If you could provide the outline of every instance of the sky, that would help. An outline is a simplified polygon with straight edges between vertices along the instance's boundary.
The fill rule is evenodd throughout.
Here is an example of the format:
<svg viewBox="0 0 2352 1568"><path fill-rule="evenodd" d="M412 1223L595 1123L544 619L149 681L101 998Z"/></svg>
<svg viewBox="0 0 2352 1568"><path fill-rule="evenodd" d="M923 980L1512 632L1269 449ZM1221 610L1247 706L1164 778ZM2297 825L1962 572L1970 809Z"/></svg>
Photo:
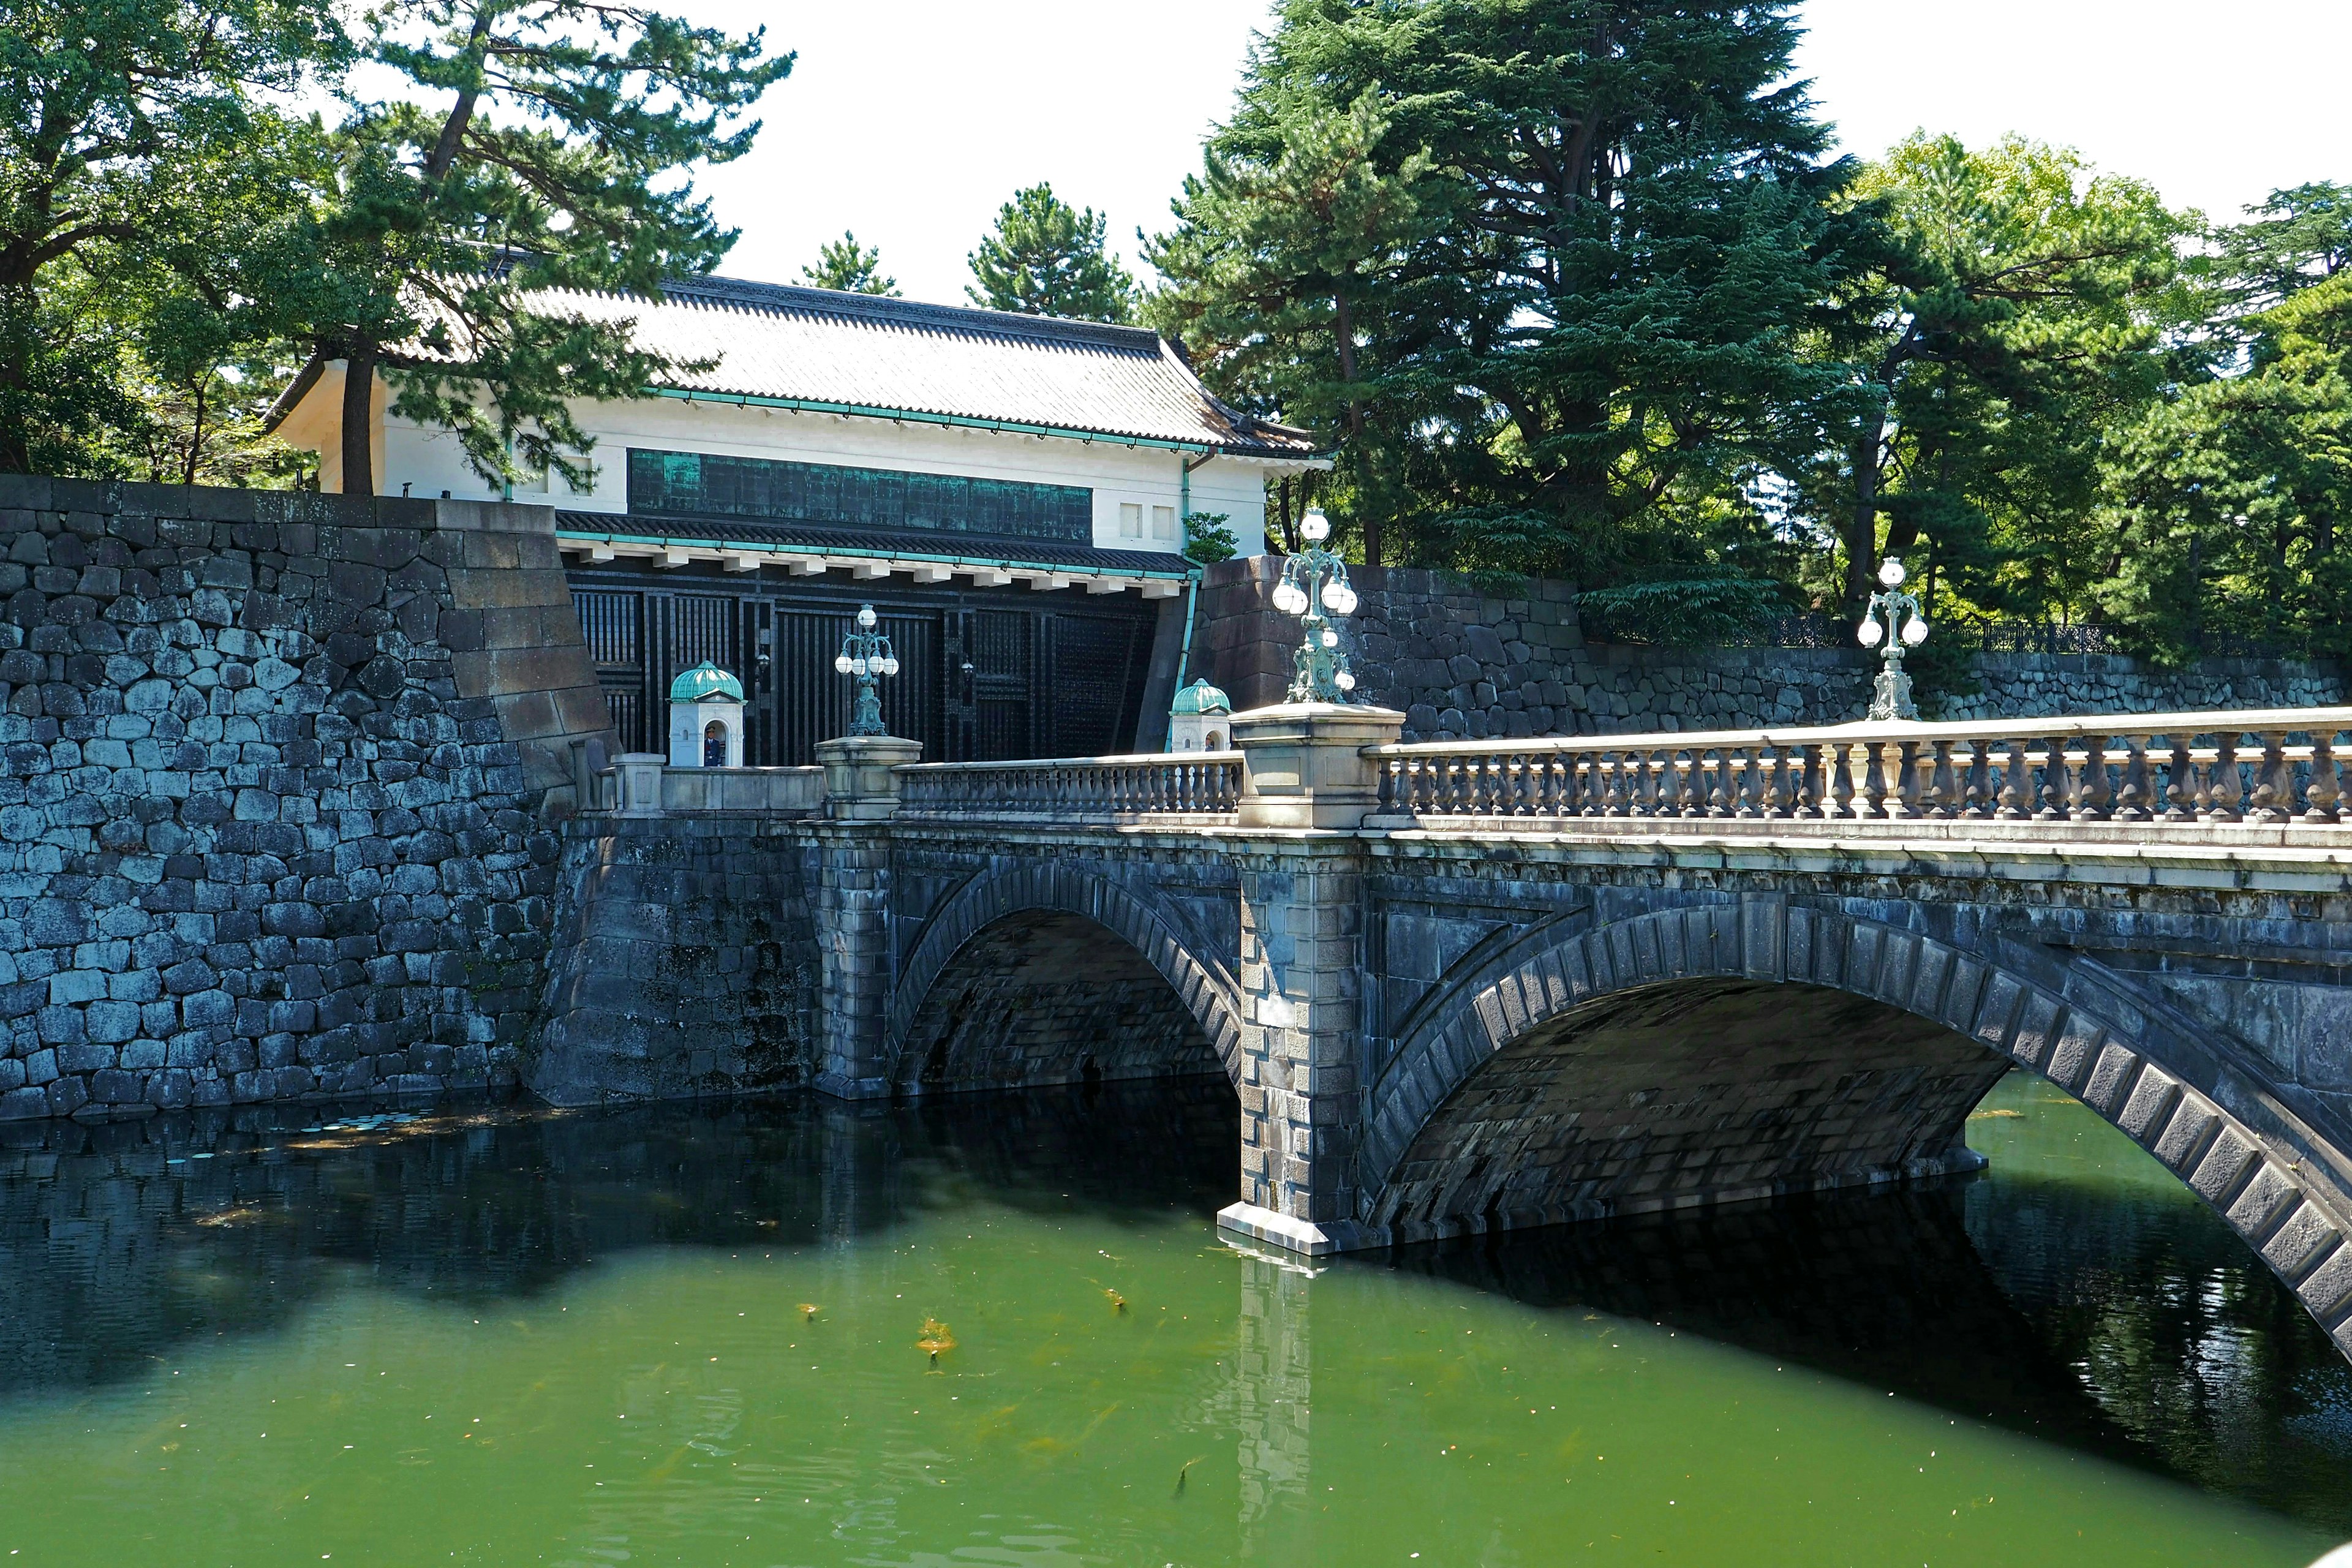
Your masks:
<svg viewBox="0 0 2352 1568"><path fill-rule="evenodd" d="M1113 247L1141 275L1135 229L1160 230L1209 127L1228 112L1253 35L1269 23L1266 0L1015 0L985 6L961 0L672 0L697 21L742 31L765 22L772 46L798 53L793 73L768 93L755 152L701 178L721 220L742 230L725 273L772 281L796 281L823 242L852 229L911 299L962 303L966 257L1013 189L1045 179L1066 200L1107 214ZM2321 179L2352 180L2352 141L2344 128L2344 61L2352 58L2351 0L1805 0L1808 37L1797 64L1847 151L1867 158L1923 126L1981 145L2011 131L2078 149L2097 167L2149 180L2170 204L2229 218L2274 188Z"/></svg>

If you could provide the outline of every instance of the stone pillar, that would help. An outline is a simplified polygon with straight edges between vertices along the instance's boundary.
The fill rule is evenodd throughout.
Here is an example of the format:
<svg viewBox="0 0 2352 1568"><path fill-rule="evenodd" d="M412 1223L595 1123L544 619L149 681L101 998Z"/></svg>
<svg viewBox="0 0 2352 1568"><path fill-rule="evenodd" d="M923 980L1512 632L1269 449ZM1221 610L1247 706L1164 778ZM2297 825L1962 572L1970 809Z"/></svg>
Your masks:
<svg viewBox="0 0 2352 1568"><path fill-rule="evenodd" d="M1234 746L1244 754L1245 780L1238 814L1241 827L1356 828L1377 805L1378 773L1371 761L1360 755L1362 748L1396 742L1405 716L1393 710L1365 706L1293 702L1234 714L1230 726Z"/></svg>
<svg viewBox="0 0 2352 1568"><path fill-rule="evenodd" d="M1244 1057L1242 1200L1219 1214L1221 1227L1293 1252L1316 1257L1358 1246L1352 1168L1361 1113L1364 856L1355 829L1376 803L1377 771L1362 748L1393 742L1403 720L1393 710L1299 703L1236 715L1233 732L1247 768L1235 858L1240 872L1240 980Z"/></svg>
<svg viewBox="0 0 2352 1568"><path fill-rule="evenodd" d="M655 817L663 815L663 770L667 760L664 754L653 752L624 752L618 760L619 798L615 815L625 817Z"/></svg>
<svg viewBox="0 0 2352 1568"><path fill-rule="evenodd" d="M819 1059L814 1086L823 1092L848 1099L878 1098L890 1092L884 1054L887 1011L896 971L888 924L889 862L888 820L898 805L899 783L894 769L919 758L920 742L891 737L855 737L826 741L815 749L825 777L824 820L817 825L819 876L814 921L821 964L817 1037Z"/></svg>

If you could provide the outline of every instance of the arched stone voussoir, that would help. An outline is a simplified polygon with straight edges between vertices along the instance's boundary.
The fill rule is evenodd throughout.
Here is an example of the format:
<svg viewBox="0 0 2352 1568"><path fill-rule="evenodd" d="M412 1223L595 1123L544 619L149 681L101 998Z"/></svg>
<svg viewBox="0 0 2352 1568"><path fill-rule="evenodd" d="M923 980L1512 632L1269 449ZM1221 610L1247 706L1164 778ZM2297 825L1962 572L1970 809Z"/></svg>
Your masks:
<svg viewBox="0 0 2352 1568"><path fill-rule="evenodd" d="M893 1082L906 1077L900 1058L927 999L963 950L992 927L1024 915L1076 916L1118 938L1160 977L1198 1026L1232 1082L1241 1082L1243 1060L1235 985L1221 963L1191 951L1172 924L1144 896L1082 865L1026 860L985 869L956 889L927 920L894 989L887 1018L886 1052Z"/></svg>
<svg viewBox="0 0 2352 1568"><path fill-rule="evenodd" d="M2352 1354L2352 1224L2340 1189L2314 1173L2314 1135L2260 1095L2231 1110L2196 1085L2195 1062L2147 1008L2100 1005L2095 985L2054 989L2052 976L2021 973L1990 945L1979 952L1912 930L1775 899L1680 903L1587 929L1538 928L1451 984L1449 994L1422 1009L1370 1092L1355 1184L1364 1232L1402 1241L1974 1168L1960 1134L1968 1108L2011 1062L2042 1076L2123 1130L2225 1218ZM1771 1092L1708 1094L1732 1084L1743 1042L1767 1041L1779 1025L1803 1038L1750 1058ZM1805 1073L1819 1086L1816 1104L1804 1100Z"/></svg>

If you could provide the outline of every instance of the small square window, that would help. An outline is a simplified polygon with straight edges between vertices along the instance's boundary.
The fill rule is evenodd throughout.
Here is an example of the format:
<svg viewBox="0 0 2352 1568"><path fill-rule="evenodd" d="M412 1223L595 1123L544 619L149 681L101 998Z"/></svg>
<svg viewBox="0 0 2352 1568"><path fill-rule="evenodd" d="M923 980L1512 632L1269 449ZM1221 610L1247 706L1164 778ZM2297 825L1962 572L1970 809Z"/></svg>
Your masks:
<svg viewBox="0 0 2352 1568"><path fill-rule="evenodd" d="M1120 533L1122 537L1140 539L1143 535L1143 507L1139 503L1119 503Z"/></svg>
<svg viewBox="0 0 2352 1568"><path fill-rule="evenodd" d="M1164 541L1173 541L1177 538L1175 508L1168 506L1156 506L1152 508L1153 537Z"/></svg>

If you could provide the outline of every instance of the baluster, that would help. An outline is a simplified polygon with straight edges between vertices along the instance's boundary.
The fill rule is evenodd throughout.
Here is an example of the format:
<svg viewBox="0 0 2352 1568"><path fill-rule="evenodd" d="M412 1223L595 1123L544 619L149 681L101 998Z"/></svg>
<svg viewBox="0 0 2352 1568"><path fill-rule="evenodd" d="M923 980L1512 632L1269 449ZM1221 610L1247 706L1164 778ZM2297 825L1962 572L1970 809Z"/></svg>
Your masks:
<svg viewBox="0 0 2352 1568"><path fill-rule="evenodd" d="M1605 753L1597 760L1604 779L1604 787L1601 814L1604 817L1621 817L1627 815L1627 804L1623 798L1622 769L1618 756L1614 753Z"/></svg>
<svg viewBox="0 0 2352 1568"><path fill-rule="evenodd" d="M1855 791L1852 776L1852 751L1845 744L1836 744L1829 748L1831 769L1830 805L1824 811L1824 816L1842 818L1858 815L1853 804Z"/></svg>
<svg viewBox="0 0 2352 1568"><path fill-rule="evenodd" d="M2216 756L2209 773L2207 800L2210 802L2203 815L2207 821L2235 824L2242 819L2240 805L2242 795L2237 753L2238 734L2231 732L2217 733Z"/></svg>
<svg viewBox="0 0 2352 1568"><path fill-rule="evenodd" d="M1821 746L1808 743L1799 747L1793 815L1801 819L1822 819L1831 815L1824 787Z"/></svg>
<svg viewBox="0 0 2352 1568"><path fill-rule="evenodd" d="M2291 820L2294 814L2294 786L2284 754L2285 734L2268 731L2263 735L2263 755L2256 773L2256 787L2250 802L2252 821L2275 826Z"/></svg>
<svg viewBox="0 0 2352 1568"><path fill-rule="evenodd" d="M1991 743L1988 741L1969 740L1966 743L1969 752L1963 815L1971 819L1990 819L1996 810L1996 798L1992 784L1992 759Z"/></svg>
<svg viewBox="0 0 2352 1568"><path fill-rule="evenodd" d="M2066 819L2068 800L2068 769L2063 738L2053 737L2045 740L2040 808L2035 815L2035 820L2060 821Z"/></svg>
<svg viewBox="0 0 2352 1568"><path fill-rule="evenodd" d="M1920 800L1923 787L1917 742L1891 742L1889 761L1894 773L1886 811L1889 817L1914 821L1921 817Z"/></svg>
<svg viewBox="0 0 2352 1568"><path fill-rule="evenodd" d="M1684 762L1682 779L1684 789L1680 799L1681 816L1685 818L1703 818L1706 816L1711 804L1709 796L1712 781L1704 751L1693 749Z"/></svg>
<svg viewBox="0 0 2352 1568"><path fill-rule="evenodd" d="M2151 820L2152 784L2147 756L2147 737L2127 734L2124 738L2126 752L2113 819L2121 822L2144 822Z"/></svg>
<svg viewBox="0 0 2352 1568"><path fill-rule="evenodd" d="M2334 752L2334 731L2324 730L2313 732L2313 749L2308 783L2305 791L2305 807L2297 821L2305 826L2327 826L2339 821L2340 782Z"/></svg>
<svg viewBox="0 0 2352 1568"><path fill-rule="evenodd" d="M1995 816L2001 820L2023 820L2027 815L2025 808L2030 783L2030 770L2026 762L2023 744L2020 739L2011 738L2007 746L2002 769L2002 786L1999 794L2000 805Z"/></svg>
<svg viewBox="0 0 2352 1568"><path fill-rule="evenodd" d="M1729 815L1738 819L1749 820L1759 816L1756 795L1760 787L1759 764L1754 747L1736 746L1726 750L1724 764L1730 776L1729 798L1731 809Z"/></svg>
<svg viewBox="0 0 2352 1568"><path fill-rule="evenodd" d="M2109 819L2109 805L2112 798L2108 782L2105 739L2096 733L2084 736L2085 755L2075 795L2075 815L2078 820L2097 822Z"/></svg>
<svg viewBox="0 0 2352 1568"><path fill-rule="evenodd" d="M1948 820L1958 815L1957 789L1951 754L1952 742L1939 738L1933 744L1932 759L1922 797L1924 816L1936 820Z"/></svg>
<svg viewBox="0 0 2352 1568"><path fill-rule="evenodd" d="M1855 816L1876 819L1889 814L1885 806L1890 791L1883 766L1884 743L1876 740L1864 740L1856 748L1862 754L1861 804L1855 809Z"/></svg>
<svg viewBox="0 0 2352 1568"><path fill-rule="evenodd" d="M1790 770L1788 764L1788 752L1786 746L1773 745L1771 751L1769 771L1765 780L1762 815L1769 819L1785 819L1791 816L1790 795Z"/></svg>
<svg viewBox="0 0 2352 1568"><path fill-rule="evenodd" d="M2160 820L2170 823L2193 823L2199 815L2198 787L2190 744L2192 736L2183 733L2157 739L2168 739L2168 758L2165 765L2166 778L2163 798L2166 804Z"/></svg>

